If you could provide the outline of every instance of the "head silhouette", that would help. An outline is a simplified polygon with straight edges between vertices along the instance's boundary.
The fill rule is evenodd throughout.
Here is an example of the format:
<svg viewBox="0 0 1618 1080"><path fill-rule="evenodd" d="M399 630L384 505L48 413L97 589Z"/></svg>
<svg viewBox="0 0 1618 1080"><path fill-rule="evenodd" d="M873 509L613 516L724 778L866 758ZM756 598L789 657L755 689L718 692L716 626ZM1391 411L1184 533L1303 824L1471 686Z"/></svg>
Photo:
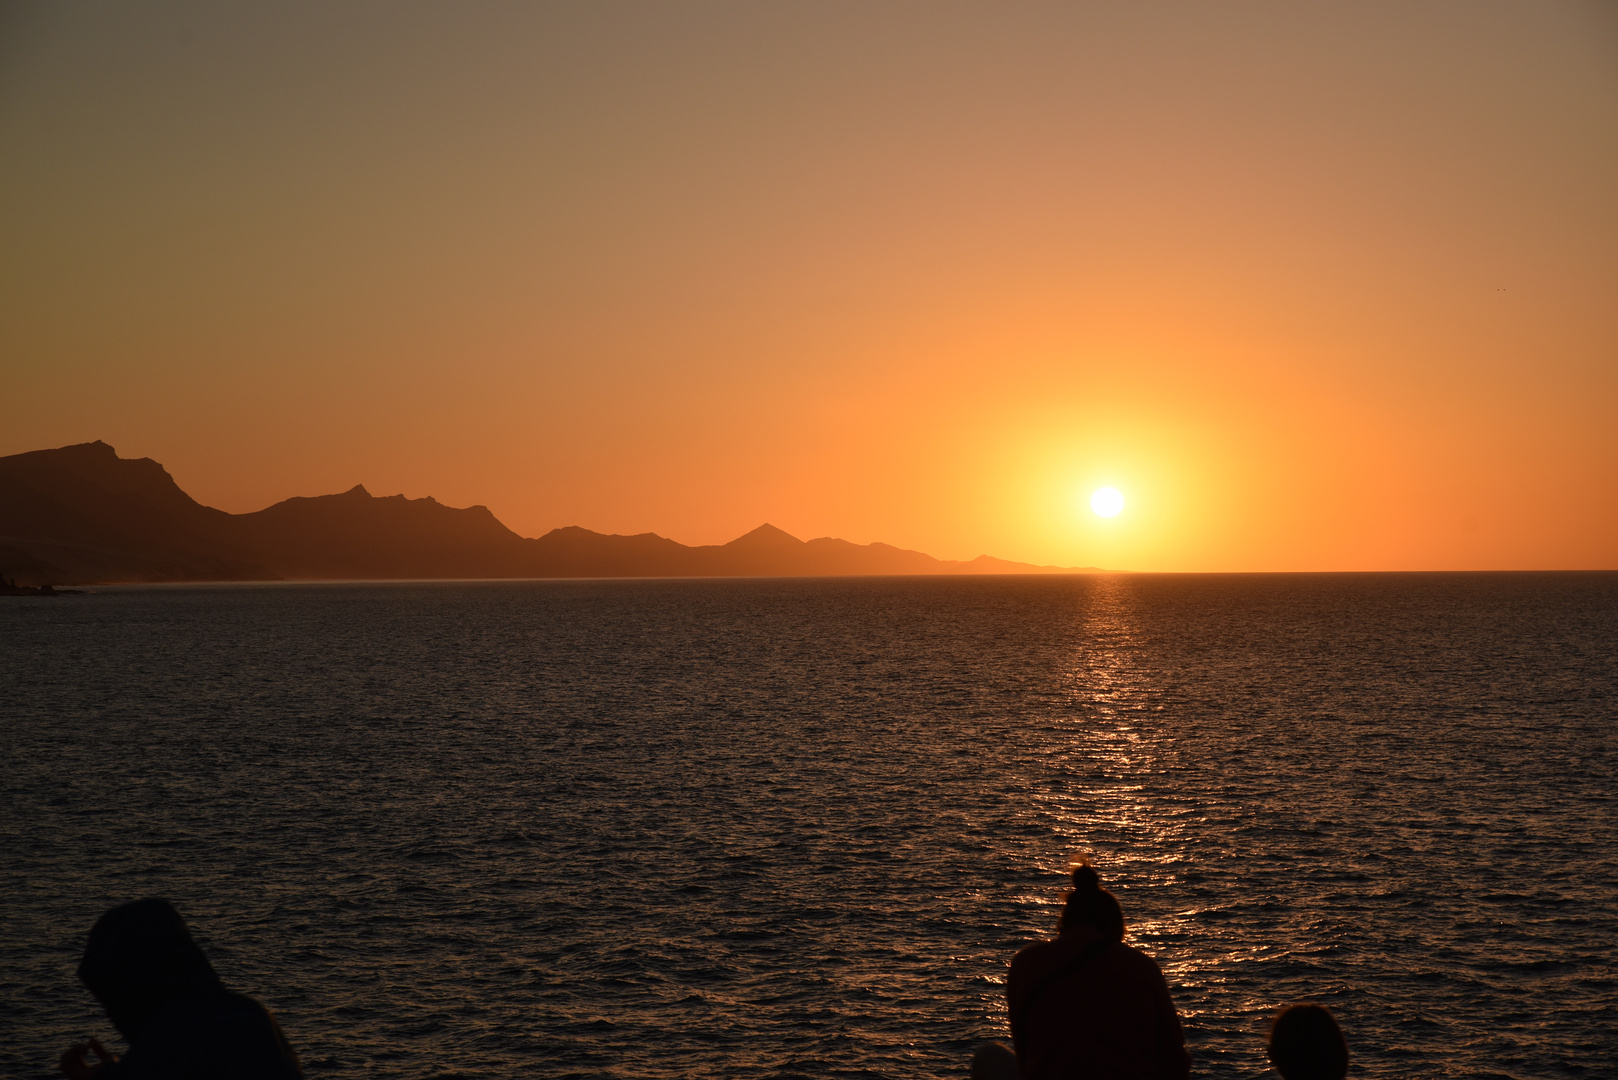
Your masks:
<svg viewBox="0 0 1618 1080"><path fill-rule="evenodd" d="M136 901L113 908L101 917L93 928L77 974L105 1009L109 1018L126 1040L133 1041L147 1021L163 1007L173 1001L221 993L225 990L201 949L193 941L181 917L167 901L153 898Z"/></svg>
<svg viewBox="0 0 1618 1080"><path fill-rule="evenodd" d="M1330 1011L1317 1004L1306 1003L1288 1006L1278 1014L1271 1027L1268 1050L1271 1062L1286 1080L1343 1080L1347 1073L1348 1053L1345 1039Z"/></svg>
<svg viewBox="0 0 1618 1080"><path fill-rule="evenodd" d="M1104 939L1120 943L1124 937L1124 922L1120 907L1114 895L1100 886L1099 874L1085 861L1074 867L1072 873L1073 889L1068 895L1058 926L1058 931L1063 932L1087 925L1099 932Z"/></svg>

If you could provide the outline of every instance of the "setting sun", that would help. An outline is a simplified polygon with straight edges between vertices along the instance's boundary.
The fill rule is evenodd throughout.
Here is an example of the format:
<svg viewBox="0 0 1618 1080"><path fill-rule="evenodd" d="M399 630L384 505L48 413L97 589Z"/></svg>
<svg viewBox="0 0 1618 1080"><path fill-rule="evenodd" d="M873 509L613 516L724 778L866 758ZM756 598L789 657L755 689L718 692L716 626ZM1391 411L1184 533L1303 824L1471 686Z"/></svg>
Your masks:
<svg viewBox="0 0 1618 1080"><path fill-rule="evenodd" d="M1102 487L1094 492L1090 500L1091 509L1099 516L1109 518L1117 516L1122 510L1124 506L1124 498L1121 492L1112 487Z"/></svg>

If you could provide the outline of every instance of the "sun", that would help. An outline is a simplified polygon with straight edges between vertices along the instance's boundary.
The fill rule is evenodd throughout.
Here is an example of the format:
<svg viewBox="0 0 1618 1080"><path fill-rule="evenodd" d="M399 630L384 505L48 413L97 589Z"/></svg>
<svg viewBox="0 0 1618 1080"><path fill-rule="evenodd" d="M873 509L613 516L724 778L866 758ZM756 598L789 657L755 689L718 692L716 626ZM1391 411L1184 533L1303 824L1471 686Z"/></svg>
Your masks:
<svg viewBox="0 0 1618 1080"><path fill-rule="evenodd" d="M1124 507L1124 498L1121 492L1115 488L1109 486L1097 489L1090 498L1090 505L1095 514L1108 519L1117 516Z"/></svg>

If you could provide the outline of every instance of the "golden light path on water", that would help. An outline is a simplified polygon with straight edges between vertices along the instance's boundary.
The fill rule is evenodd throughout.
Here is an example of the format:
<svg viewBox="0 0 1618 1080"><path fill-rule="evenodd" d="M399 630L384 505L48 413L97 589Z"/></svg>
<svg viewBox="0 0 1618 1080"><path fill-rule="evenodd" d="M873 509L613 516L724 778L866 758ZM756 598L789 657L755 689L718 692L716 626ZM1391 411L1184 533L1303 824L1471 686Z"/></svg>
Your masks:
<svg viewBox="0 0 1618 1080"><path fill-rule="evenodd" d="M1040 753L1051 773L1076 782L1040 792L1035 799L1068 842L1068 853L1043 865L1057 879L1079 858L1094 861L1123 905L1129 942L1156 958L1177 993L1181 1018L1188 1026L1203 1022L1207 998L1219 998L1231 966L1281 957L1289 950L1286 944L1225 938L1209 924L1220 921L1221 903L1175 908L1153 902L1168 889L1198 880L1197 851L1213 858L1231 854L1199 845L1196 836L1208 826L1208 816L1187 797L1174 795L1174 776L1188 768L1170 726L1174 696L1149 658L1149 644L1138 618L1138 602L1124 576L1098 578L1080 621L1082 631L1066 677L1073 715L1048 738ZM1244 1014L1266 1016L1279 1003L1247 992L1233 1004ZM1060 910L1060 894L1046 891L1025 898L1048 909L1052 927ZM1228 1012L1233 1003L1222 1000L1220 1010Z"/></svg>

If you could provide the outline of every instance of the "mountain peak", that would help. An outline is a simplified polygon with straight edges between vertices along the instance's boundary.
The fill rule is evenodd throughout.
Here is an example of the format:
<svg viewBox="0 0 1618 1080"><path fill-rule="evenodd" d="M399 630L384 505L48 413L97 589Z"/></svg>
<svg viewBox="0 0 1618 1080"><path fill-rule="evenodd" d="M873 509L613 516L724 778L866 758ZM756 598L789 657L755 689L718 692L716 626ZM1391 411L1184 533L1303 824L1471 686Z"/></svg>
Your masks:
<svg viewBox="0 0 1618 1080"><path fill-rule="evenodd" d="M773 525L766 523L723 546L728 549L762 549L799 548L805 543Z"/></svg>
<svg viewBox="0 0 1618 1080"><path fill-rule="evenodd" d="M372 497L366 488L361 484L356 484L354 487L342 493L343 496L349 497L369 499Z"/></svg>
<svg viewBox="0 0 1618 1080"><path fill-rule="evenodd" d="M33 455L58 459L64 461L105 463L129 460L150 460L148 459L120 459L114 447L101 440L69 445L55 449L29 452ZM28 455L15 455L21 458Z"/></svg>

